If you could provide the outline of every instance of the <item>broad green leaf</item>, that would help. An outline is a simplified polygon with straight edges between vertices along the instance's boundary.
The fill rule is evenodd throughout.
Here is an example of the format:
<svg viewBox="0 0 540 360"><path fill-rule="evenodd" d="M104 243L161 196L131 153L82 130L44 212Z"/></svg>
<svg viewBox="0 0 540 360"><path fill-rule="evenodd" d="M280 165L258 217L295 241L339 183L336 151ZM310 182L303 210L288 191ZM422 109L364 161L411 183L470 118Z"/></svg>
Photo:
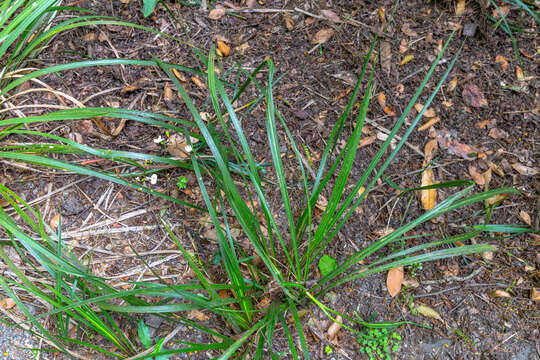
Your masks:
<svg viewBox="0 0 540 360"><path fill-rule="evenodd" d="M325 254L320 259L318 263L318 266L322 276L326 276L334 271L337 267L337 260Z"/></svg>

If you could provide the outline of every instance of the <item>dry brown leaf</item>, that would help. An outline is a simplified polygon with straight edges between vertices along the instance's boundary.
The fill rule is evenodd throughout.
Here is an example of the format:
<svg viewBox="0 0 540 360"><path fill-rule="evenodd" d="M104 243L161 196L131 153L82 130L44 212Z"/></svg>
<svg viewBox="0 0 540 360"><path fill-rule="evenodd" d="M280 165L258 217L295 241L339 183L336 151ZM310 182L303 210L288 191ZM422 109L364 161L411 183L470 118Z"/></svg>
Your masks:
<svg viewBox="0 0 540 360"><path fill-rule="evenodd" d="M495 59L495 63L500 63L503 71L506 71L508 66L508 62L505 57L501 55L497 55Z"/></svg>
<svg viewBox="0 0 540 360"><path fill-rule="evenodd" d="M392 53L391 48L391 44L387 41L383 41L381 44L380 48L380 52L381 66L383 70L386 75L389 75L391 71Z"/></svg>
<svg viewBox="0 0 540 360"><path fill-rule="evenodd" d="M522 80L524 80L524 74L522 68L520 66L516 66L515 70L516 74L516 78L521 81Z"/></svg>
<svg viewBox="0 0 540 360"><path fill-rule="evenodd" d="M499 289L497 289L493 291L489 294L493 297L510 298L512 297L509 292Z"/></svg>
<svg viewBox="0 0 540 360"><path fill-rule="evenodd" d="M246 50L250 47L249 46L248 42L246 42L236 47L236 51L241 55L245 55Z"/></svg>
<svg viewBox="0 0 540 360"><path fill-rule="evenodd" d="M333 11L328 9L324 9L326 10L321 10L321 15L327 19L331 21L336 23L340 23L341 21L340 17Z"/></svg>
<svg viewBox="0 0 540 360"><path fill-rule="evenodd" d="M334 340L342 326L341 324L343 321L343 319L341 315L338 315L335 320L337 320L331 324L327 331L327 334L330 341Z"/></svg>
<svg viewBox="0 0 540 360"><path fill-rule="evenodd" d="M499 5L498 8L494 8L492 12L492 16L496 19L500 19L501 18L501 14L506 17L508 14L510 10L510 7L508 6L503 5Z"/></svg>
<svg viewBox="0 0 540 360"><path fill-rule="evenodd" d="M323 44L327 42L332 36L334 34L334 30L330 28L324 28L326 29L322 29L317 32L312 40L313 45L314 44Z"/></svg>
<svg viewBox="0 0 540 360"><path fill-rule="evenodd" d="M483 129L487 127L491 124L491 120L486 120L488 119L480 121L475 124L478 128Z"/></svg>
<svg viewBox="0 0 540 360"><path fill-rule="evenodd" d="M55 230L58 228L60 221L60 214L57 214L53 216L49 224L52 229Z"/></svg>
<svg viewBox="0 0 540 360"><path fill-rule="evenodd" d="M0 307L4 309L4 310L8 310L12 308L16 305L16 302L11 298L8 297L1 300L0 301Z"/></svg>
<svg viewBox="0 0 540 360"><path fill-rule="evenodd" d="M501 129L497 128L493 127L495 128L491 128L488 134L491 137L495 139L507 139L509 138L509 134L505 131Z"/></svg>
<svg viewBox="0 0 540 360"><path fill-rule="evenodd" d="M164 97L166 101L172 101L173 99L173 92L171 87L169 83L170 82L166 82L164 88Z"/></svg>
<svg viewBox="0 0 540 360"><path fill-rule="evenodd" d="M424 117L430 118L435 117L435 112L433 109L433 108L428 107L423 114ZM416 103L414 106L415 110L418 112L419 112L423 109L424 105L420 103Z"/></svg>
<svg viewBox="0 0 540 360"><path fill-rule="evenodd" d="M428 120L428 121L418 128L419 131L423 131L428 129L440 121L440 118L438 117L434 117Z"/></svg>
<svg viewBox="0 0 540 360"><path fill-rule="evenodd" d="M448 91L454 91L457 86L458 80L457 82L457 77L455 77L451 79L448 86Z"/></svg>
<svg viewBox="0 0 540 360"><path fill-rule="evenodd" d="M488 164L489 167L492 171L494 173L501 177L504 177L505 175L501 167L498 165L490 161Z"/></svg>
<svg viewBox="0 0 540 360"><path fill-rule="evenodd" d="M195 309L188 312L187 317L190 319L196 319L200 321L207 321L211 318L210 317L199 310L198 310Z"/></svg>
<svg viewBox="0 0 540 360"><path fill-rule="evenodd" d="M414 61L414 55L412 54L408 54L404 56L400 63L400 65L404 65L412 61L413 59Z"/></svg>
<svg viewBox="0 0 540 360"><path fill-rule="evenodd" d="M402 39L400 42L399 51L400 54L404 54L405 53L409 50L408 43L406 39Z"/></svg>
<svg viewBox="0 0 540 360"><path fill-rule="evenodd" d="M535 176L538 172L538 170L534 168L523 165L519 163L514 163L513 165L512 163L512 168L522 175L531 176Z"/></svg>
<svg viewBox="0 0 540 360"><path fill-rule="evenodd" d="M290 31L292 31L294 28L294 22L289 13L284 13L283 16L284 21L287 29Z"/></svg>
<svg viewBox="0 0 540 360"><path fill-rule="evenodd" d="M403 266L391 269L388 271L386 285L387 285L387 289L391 297L395 297L400 291L404 278L404 271Z"/></svg>
<svg viewBox="0 0 540 360"><path fill-rule="evenodd" d="M523 210L521 210L519 214L520 217L527 225L532 226L532 223L531 218L529 214Z"/></svg>
<svg viewBox="0 0 540 360"><path fill-rule="evenodd" d="M483 93L476 85L471 83L468 83L463 86L462 96L465 102L469 105L475 107L488 107L488 102Z"/></svg>
<svg viewBox="0 0 540 360"><path fill-rule="evenodd" d="M468 170L470 175L477 185L484 186L487 181L488 185L491 179L491 169L486 170L484 173L480 173L475 166L471 165L470 165Z"/></svg>
<svg viewBox="0 0 540 360"><path fill-rule="evenodd" d="M413 288L417 288L420 286L419 281L415 278L406 278L403 282L403 284L401 285Z"/></svg>
<svg viewBox="0 0 540 360"><path fill-rule="evenodd" d="M530 296L531 300L536 301L540 301L540 291L536 288L532 288L531 291Z"/></svg>
<svg viewBox="0 0 540 360"><path fill-rule="evenodd" d="M325 211L328 204L328 200L322 195L319 195L319 196L317 199L315 206L319 209L323 211Z"/></svg>
<svg viewBox="0 0 540 360"><path fill-rule="evenodd" d="M90 41L94 41L96 38L96 34L92 32L87 34L83 37L83 40L88 42Z"/></svg>
<svg viewBox="0 0 540 360"><path fill-rule="evenodd" d="M391 116L396 116L396 114L392 109L387 106L386 105L383 109L383 111L384 111L386 115Z"/></svg>
<svg viewBox="0 0 540 360"><path fill-rule="evenodd" d="M508 197L508 194L498 194L491 197L486 200L489 206L497 204L501 202L507 197Z"/></svg>
<svg viewBox="0 0 540 360"><path fill-rule="evenodd" d="M177 133L173 133L167 140L166 144L168 153L174 157L185 159L189 158L190 156L189 154L191 150L188 145L186 139L184 135ZM191 144L194 144L198 142L198 138L190 137Z"/></svg>
<svg viewBox="0 0 540 360"><path fill-rule="evenodd" d="M383 108L386 106L386 95L382 92L377 95L377 99L380 106Z"/></svg>
<svg viewBox="0 0 540 360"><path fill-rule="evenodd" d="M198 78L199 77L194 76L192 77L191 78L192 82L198 87L202 89L205 89L206 87L205 83Z"/></svg>
<svg viewBox="0 0 540 360"><path fill-rule="evenodd" d="M436 189L426 189L424 190L420 190L420 194L421 202L425 210L429 210L433 208L436 204L436 199L437 193ZM421 187L429 186L434 184L433 177L433 172L431 168L427 168L429 169L424 170L422 174Z"/></svg>
<svg viewBox="0 0 540 360"><path fill-rule="evenodd" d="M466 144L459 143L456 139L452 138L451 132L446 129L438 130L431 128L441 148L446 149L451 153L462 157L468 160L474 160L476 155L480 150L476 148ZM430 136L432 136L431 133L430 131Z"/></svg>
<svg viewBox="0 0 540 360"><path fill-rule="evenodd" d="M456 7L456 15L458 16L462 16L465 11L466 7L466 5L465 0L458 0Z"/></svg>
<svg viewBox="0 0 540 360"><path fill-rule="evenodd" d="M438 148L438 143L436 139L432 139L434 140L431 140L425 145L424 152L425 157L424 162L424 166L428 166L426 165L432 160L435 153Z"/></svg>
<svg viewBox="0 0 540 360"><path fill-rule="evenodd" d="M411 29L410 28L410 24L408 23L406 23L402 25L401 30L403 33L410 37L417 37L418 35L418 33Z"/></svg>
<svg viewBox="0 0 540 360"><path fill-rule="evenodd" d="M225 8L221 5L218 4L213 10L211 10L208 16L209 18L213 20L217 20L224 16L226 13L226 8Z"/></svg>
<svg viewBox="0 0 540 360"><path fill-rule="evenodd" d="M362 138L359 142L358 148L359 148L372 144L376 139L376 135L372 135L367 137Z"/></svg>
<svg viewBox="0 0 540 360"><path fill-rule="evenodd" d="M225 57L229 56L230 51L230 47L223 41L218 41L217 44L217 48L220 52L223 57Z"/></svg>

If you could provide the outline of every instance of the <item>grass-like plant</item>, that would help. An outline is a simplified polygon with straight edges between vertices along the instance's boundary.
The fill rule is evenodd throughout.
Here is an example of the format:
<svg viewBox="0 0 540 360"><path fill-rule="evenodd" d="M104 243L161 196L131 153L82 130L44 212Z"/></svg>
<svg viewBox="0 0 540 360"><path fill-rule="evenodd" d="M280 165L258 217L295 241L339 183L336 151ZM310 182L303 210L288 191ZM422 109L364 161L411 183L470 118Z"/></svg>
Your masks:
<svg viewBox="0 0 540 360"><path fill-rule="evenodd" d="M321 257L334 242L336 236L382 176L411 133L457 61L459 50L437 83L422 110L407 127L393 150L388 149L437 67L452 36L446 43L404 111L359 179L351 179L351 171L357 160L357 151L372 94L372 81L376 65L369 63L377 43L373 41L355 88L343 112L336 121L316 171L310 172L274 100L275 70L271 60L267 60L250 73L237 69L248 79L232 84L217 76L214 49L207 56L197 53L207 69L196 70L155 60L118 59L85 61L16 74L13 67L24 62L19 56L28 56L55 33L43 29L35 39L44 38L30 50L24 50L30 25L42 21L17 18L21 26L4 27L0 40L15 39L0 49L5 53L10 49L12 55L5 68L0 98L23 83L54 72L90 66L120 65L157 66L168 75L179 91L193 119L189 121L135 110L104 108L65 109L34 117L0 119L0 140L16 134L47 139L47 143L25 144L0 143L0 157L69 172L94 176L208 212L216 230L221 258L227 276L218 284L211 281L204 263L188 250L164 220L164 225L196 276L196 282L184 285L136 282L131 290L119 290L95 275L70 252L62 241L61 230L54 232L42 220L39 213L5 186L0 186L0 193L26 225L16 223L7 212L0 208L0 226L6 230L10 241L0 245L0 257L14 275L0 277L0 284L8 296L13 298L27 319L17 319L20 326L32 325L32 330L55 347L77 357L71 346L82 346L119 358L149 358L183 352L221 350L220 360L251 353L257 359L278 356L273 344L276 331L282 331L289 343L289 353L294 359L310 357L299 309L314 303L330 316L336 314L319 300L328 291L350 281L393 268L456 256L494 250L494 246L483 244L452 246L457 241L464 242L484 232L524 232L526 228L489 225L492 205L485 208L487 223L457 234L387 254L383 249L410 237L409 233L427 221L501 194L517 194L516 189L504 188L473 194L473 186L466 182L448 182L421 189L466 186L414 220L399 227L319 276L316 269ZM99 117L133 120L184 134L188 142L193 137L201 141L192 145L189 162L163 156L95 148L60 137L22 128L40 122L89 119ZM173 323L181 322L221 340L204 344L184 343L181 349L165 349L162 341L139 354L140 347L134 339L124 333L117 317L137 324L133 314L158 314ZM194 171L204 200L205 209L154 191L128 179L158 171L145 169L144 161L178 166ZM250 106L264 103L266 131L273 169L272 177L264 174L249 145L241 119L232 105L253 85L260 93ZM195 73L206 78L214 120L201 119L200 111L175 75L173 69ZM70 162L68 158L50 158L48 154L85 154L132 166L135 170L118 177L112 169L102 170ZM292 201L293 194L281 155L281 144L287 144L294 156L303 183L301 201ZM214 329L185 318L181 312L204 308L224 320L230 329ZM4 249L12 245L39 276L29 277L10 260ZM279 191L286 219L285 224L279 223L268 197L271 191ZM115 349L101 347L92 343L87 336L71 337L72 326L107 340ZM239 225L254 250L253 255L241 246L230 229ZM28 295L51 309L39 315L32 314L26 304ZM24 12L25 1L10 1L11 6L18 6L9 14L2 13L2 22ZM342 314L351 330L354 323L369 327L382 327L386 324L372 324ZM331 194L321 215L315 212L317 202L323 192ZM50 316L55 319L55 331L42 325L41 320ZM43 0L43 13L47 16L56 2ZM255 78L265 67L268 75L265 85ZM337 145L344 137L345 145L340 151ZM11 11L11 7L3 2L3 11ZM349 119L356 110L356 119L350 124ZM345 129L352 128L352 133L345 136ZM8 27L19 34L9 35ZM356 107L362 88L364 94Z"/></svg>

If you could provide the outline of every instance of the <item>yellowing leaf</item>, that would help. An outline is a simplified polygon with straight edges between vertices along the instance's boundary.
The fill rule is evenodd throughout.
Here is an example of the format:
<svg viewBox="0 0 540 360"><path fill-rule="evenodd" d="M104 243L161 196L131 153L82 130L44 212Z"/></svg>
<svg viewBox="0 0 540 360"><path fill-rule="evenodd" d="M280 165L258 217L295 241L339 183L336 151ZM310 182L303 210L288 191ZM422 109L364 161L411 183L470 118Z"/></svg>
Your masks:
<svg viewBox="0 0 540 360"><path fill-rule="evenodd" d="M440 118L438 117L434 117L428 120L428 121L418 128L419 131L423 131L428 129L440 121Z"/></svg>
<svg viewBox="0 0 540 360"><path fill-rule="evenodd" d="M400 267L391 269L388 271L386 285L387 285L387 289L390 295L390 296L395 297L400 291L404 278L404 273L403 266Z"/></svg>
<svg viewBox="0 0 540 360"><path fill-rule="evenodd" d="M410 62L414 59L414 55L412 54L408 54L406 55L405 55L400 63L400 65L404 65Z"/></svg>
<svg viewBox="0 0 540 360"><path fill-rule="evenodd" d="M421 203L425 210L429 210L433 208L436 204L436 198L437 194L436 189L427 189L420 191ZM422 177L421 186L429 186L434 184L433 179L433 172L431 168L429 168L423 171Z"/></svg>
<svg viewBox="0 0 540 360"><path fill-rule="evenodd" d="M466 5L465 0L458 0L456 7L456 15L459 16L463 15L464 11L465 13Z"/></svg>
<svg viewBox="0 0 540 360"><path fill-rule="evenodd" d="M444 323L444 322L439 313L430 307L427 306L422 304L418 304L415 308L416 311L422 315L439 320Z"/></svg>

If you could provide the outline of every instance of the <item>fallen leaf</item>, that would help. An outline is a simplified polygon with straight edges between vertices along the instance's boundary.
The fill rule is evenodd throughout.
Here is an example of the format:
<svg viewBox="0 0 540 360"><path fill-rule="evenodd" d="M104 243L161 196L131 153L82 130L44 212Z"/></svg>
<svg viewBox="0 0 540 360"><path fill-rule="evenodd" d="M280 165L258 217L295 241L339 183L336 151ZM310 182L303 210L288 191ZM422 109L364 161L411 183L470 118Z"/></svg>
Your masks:
<svg viewBox="0 0 540 360"><path fill-rule="evenodd" d="M320 210L325 211L328 204L328 200L322 195L319 195L319 196L317 199L315 206L320 209Z"/></svg>
<svg viewBox="0 0 540 360"><path fill-rule="evenodd" d="M380 106L383 108L386 106L386 98L385 94L381 92L377 95L377 99Z"/></svg>
<svg viewBox="0 0 540 360"><path fill-rule="evenodd" d="M338 333L342 326L341 324L343 320L342 316L341 315L337 315L339 316L336 316L335 322L332 323L328 329L327 332L328 337L331 341L335 339Z"/></svg>
<svg viewBox="0 0 540 360"><path fill-rule="evenodd" d="M421 202L425 210L429 210L433 208L436 204L436 197L437 193L436 189L426 189L424 190L420 190L420 194ZM421 186L429 186L434 184L433 179L433 172L431 168L428 168L423 171L422 175Z"/></svg>
<svg viewBox="0 0 540 360"><path fill-rule="evenodd" d="M498 194L491 197L486 200L489 206L493 205L498 204L503 201L507 196L508 198L508 194Z"/></svg>
<svg viewBox="0 0 540 360"><path fill-rule="evenodd" d="M432 139L434 140L431 140L425 145L424 152L425 157L424 162L424 166L428 166L426 165L432 160L435 153L438 148L438 143L436 139Z"/></svg>
<svg viewBox="0 0 540 360"><path fill-rule="evenodd" d="M410 37L417 37L418 35L418 33L411 29L410 28L410 24L408 23L406 23L402 25L401 30L403 33Z"/></svg>
<svg viewBox="0 0 540 360"><path fill-rule="evenodd" d="M465 13L466 5L465 0L458 0L456 7L456 15L459 16L463 15L464 11Z"/></svg>
<svg viewBox="0 0 540 360"><path fill-rule="evenodd" d="M482 252L481 255L484 260L488 261L492 261L494 257L494 253L492 252Z"/></svg>
<svg viewBox="0 0 540 360"><path fill-rule="evenodd" d="M208 17L213 20L217 20L224 16L226 13L226 8L225 8L221 5L218 4L213 10L211 10Z"/></svg>
<svg viewBox="0 0 540 360"><path fill-rule="evenodd" d="M531 291L530 296L531 300L536 301L540 301L540 291L536 288L532 288Z"/></svg>
<svg viewBox="0 0 540 360"><path fill-rule="evenodd" d="M292 31L294 28L294 22L291 17L289 13L288 14L287 12L283 14L283 18L285 23L286 28L290 31Z"/></svg>
<svg viewBox="0 0 540 360"><path fill-rule="evenodd" d="M322 29L316 33L312 41L313 44L323 44L327 42L332 36L334 34L334 30L330 28L324 28L326 29Z"/></svg>
<svg viewBox="0 0 540 360"><path fill-rule="evenodd" d="M173 99L173 92L171 87L169 83L170 82L165 82L164 91L164 97L166 101L172 101Z"/></svg>
<svg viewBox="0 0 540 360"><path fill-rule="evenodd" d="M509 292L499 289L497 289L493 291L489 294L493 297L510 298L512 297Z"/></svg>
<svg viewBox="0 0 540 360"><path fill-rule="evenodd" d="M376 139L376 135L372 135L370 136L364 137L359 141L358 148L359 148L372 144Z"/></svg>
<svg viewBox="0 0 540 360"><path fill-rule="evenodd" d="M324 9L325 10L321 10L321 15L327 19L331 21L336 23L340 23L341 21L340 17L333 11L332 10Z"/></svg>
<svg viewBox="0 0 540 360"><path fill-rule="evenodd" d="M424 111L423 116L429 118L435 117L435 111L433 110L434 109L429 107ZM420 103L416 103L414 106L415 110L419 113L424 107L424 105Z"/></svg>
<svg viewBox="0 0 540 360"><path fill-rule="evenodd" d="M412 54L408 54L404 56L400 63L400 65L404 65L412 61L413 59L414 61L414 55Z"/></svg>
<svg viewBox="0 0 540 360"><path fill-rule="evenodd" d="M426 130L431 127L435 124L439 122L440 120L440 118L438 117L434 117L428 120L428 121L418 128L419 131L423 131Z"/></svg>
<svg viewBox="0 0 540 360"><path fill-rule="evenodd" d="M523 210L521 210L519 214L520 217L527 225L532 226L532 223L531 218L529 214Z"/></svg>
<svg viewBox="0 0 540 360"><path fill-rule="evenodd" d="M496 19L500 19L501 18L501 14L506 17L508 14L510 10L510 7L508 6L503 5L499 5L498 8L494 8L492 12L492 16Z"/></svg>
<svg viewBox="0 0 540 360"><path fill-rule="evenodd" d="M480 151L480 150L467 144L463 144L454 139L449 131L445 129L440 130L436 130L432 129L434 133L440 147L448 150L452 154L460 156L468 160L475 160L476 156Z"/></svg>
<svg viewBox="0 0 540 360"><path fill-rule="evenodd" d="M496 174L501 177L504 177L505 175L501 167L498 165L490 161L488 164L489 168Z"/></svg>
<svg viewBox="0 0 540 360"><path fill-rule="evenodd" d="M480 121L475 124L478 128L483 129L487 127L491 124L491 120L486 120L488 119Z"/></svg>
<svg viewBox="0 0 540 360"><path fill-rule="evenodd" d="M246 42L236 47L236 51L241 55L245 55L246 50L250 47L249 46L248 42Z"/></svg>
<svg viewBox="0 0 540 360"><path fill-rule="evenodd" d="M55 230L58 228L60 221L60 214L57 214L53 216L49 224L52 229Z"/></svg>
<svg viewBox="0 0 540 360"><path fill-rule="evenodd" d="M392 53L391 48L391 44L387 41L383 41L381 44L380 48L380 52L381 66L383 70L386 75L389 75L391 71Z"/></svg>
<svg viewBox="0 0 540 360"><path fill-rule="evenodd" d="M516 78L521 81L522 80L524 80L524 74L522 68L520 66L516 66L515 73L516 71Z"/></svg>
<svg viewBox="0 0 540 360"><path fill-rule="evenodd" d="M386 285L387 285L387 289L391 297L395 297L400 291L404 278L404 271L403 266L399 266L401 267L391 269L388 271Z"/></svg>
<svg viewBox="0 0 540 360"><path fill-rule="evenodd" d="M0 307L4 309L4 310L8 310L12 308L16 305L16 303L13 299L8 297L1 300L0 301Z"/></svg>
<svg viewBox="0 0 540 360"><path fill-rule="evenodd" d="M448 86L448 91L454 91L457 86L458 80L457 82L457 77L455 77L451 79Z"/></svg>
<svg viewBox="0 0 540 360"><path fill-rule="evenodd" d="M83 37L83 40L88 42L89 41L94 41L96 38L96 34L92 32L87 34Z"/></svg>
<svg viewBox="0 0 540 360"><path fill-rule="evenodd" d="M477 185L484 186L487 180L488 185L491 179L491 169L486 170L484 173L480 173L475 166L471 165L470 165L468 170L470 175Z"/></svg>
<svg viewBox="0 0 540 360"><path fill-rule="evenodd" d="M402 39L400 42L399 51L400 54L403 54L409 50L408 43L406 39Z"/></svg>
<svg viewBox="0 0 540 360"><path fill-rule="evenodd" d="M192 82L198 87L202 89L205 89L206 87L205 83L198 78L199 77L194 76L192 77L191 78Z"/></svg>
<svg viewBox="0 0 540 360"><path fill-rule="evenodd" d="M230 47L223 41L218 41L217 43L217 47L219 51L220 51L222 56L226 57L229 56L230 51Z"/></svg>
<svg viewBox="0 0 540 360"><path fill-rule="evenodd" d="M427 306L422 304L415 305L415 309L418 313L427 317L433 318L438 320L444 323L439 313L430 307Z"/></svg>
<svg viewBox="0 0 540 360"><path fill-rule="evenodd" d="M185 159L189 158L190 156L189 154L191 150L183 134L175 133L168 137L166 144L167 152L174 157ZM194 144L198 142L198 138L190 137L191 144Z"/></svg>
<svg viewBox="0 0 540 360"><path fill-rule="evenodd" d="M190 319L196 319L200 321L207 321L211 318L209 316L198 310L195 309L188 312L187 317Z"/></svg>
<svg viewBox="0 0 540 360"><path fill-rule="evenodd" d="M495 59L495 63L500 63L503 71L506 71L508 66L508 62L505 57L501 55L497 55Z"/></svg>
<svg viewBox="0 0 540 360"><path fill-rule="evenodd" d="M538 170L534 168L523 165L519 163L514 163L513 165L512 163L512 168L522 175L531 176L535 176L538 172Z"/></svg>
<svg viewBox="0 0 540 360"><path fill-rule="evenodd" d="M493 127L495 128L491 128L488 134L491 137L495 139L507 139L509 138L509 134L505 131L501 129L497 128Z"/></svg>
<svg viewBox="0 0 540 360"><path fill-rule="evenodd" d="M420 286L419 281L415 278L406 278L403 282L403 284L401 285L413 288L417 288Z"/></svg>
<svg viewBox="0 0 540 360"><path fill-rule="evenodd" d="M488 102L483 93L477 86L471 83L468 83L463 86L462 96L465 102L469 105L475 107L488 107Z"/></svg>

